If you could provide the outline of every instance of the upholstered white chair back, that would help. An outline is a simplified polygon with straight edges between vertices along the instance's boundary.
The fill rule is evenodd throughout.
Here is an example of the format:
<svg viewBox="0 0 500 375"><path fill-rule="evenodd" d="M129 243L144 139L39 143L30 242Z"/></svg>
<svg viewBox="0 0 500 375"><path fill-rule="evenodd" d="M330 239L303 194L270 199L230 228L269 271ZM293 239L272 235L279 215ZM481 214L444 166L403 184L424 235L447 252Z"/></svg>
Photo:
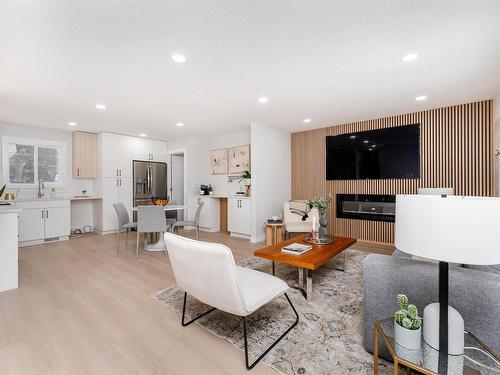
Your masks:
<svg viewBox="0 0 500 375"><path fill-rule="evenodd" d="M227 247L221 244L202 242L175 235L167 232L164 236L175 278L177 283L183 290L203 303L234 314L242 316L247 314L238 283L236 267L231 250Z"/></svg>
<svg viewBox="0 0 500 375"><path fill-rule="evenodd" d="M283 217L284 221L285 229L290 232L307 232L312 230L312 223L313 217L316 217L317 224L319 220L319 213L316 208L311 209L308 214L308 218L303 221L301 215L291 212L289 208L289 202L284 202L283 207Z"/></svg>

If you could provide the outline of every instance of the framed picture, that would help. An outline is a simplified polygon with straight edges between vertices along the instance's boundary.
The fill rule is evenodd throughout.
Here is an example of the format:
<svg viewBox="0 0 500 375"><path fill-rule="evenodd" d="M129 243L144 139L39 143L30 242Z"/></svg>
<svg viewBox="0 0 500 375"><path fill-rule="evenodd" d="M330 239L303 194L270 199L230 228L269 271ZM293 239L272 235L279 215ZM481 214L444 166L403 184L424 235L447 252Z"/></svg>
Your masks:
<svg viewBox="0 0 500 375"><path fill-rule="evenodd" d="M236 147L229 149L229 173L241 173L246 170L250 170L250 145Z"/></svg>
<svg viewBox="0 0 500 375"><path fill-rule="evenodd" d="M228 174L228 149L219 149L217 150L210 150L210 163L212 175L221 174Z"/></svg>

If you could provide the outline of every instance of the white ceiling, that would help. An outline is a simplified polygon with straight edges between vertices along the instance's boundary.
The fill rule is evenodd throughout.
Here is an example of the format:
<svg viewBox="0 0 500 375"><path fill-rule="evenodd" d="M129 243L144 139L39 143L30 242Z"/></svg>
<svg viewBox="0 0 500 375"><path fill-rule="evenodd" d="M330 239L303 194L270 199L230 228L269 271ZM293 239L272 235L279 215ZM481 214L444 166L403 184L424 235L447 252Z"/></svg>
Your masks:
<svg viewBox="0 0 500 375"><path fill-rule="evenodd" d="M117 132L136 135L142 132L153 138L171 139L186 135L204 137L247 128L251 121L291 130L307 129L489 98L500 89L500 1L419 0L407 1L244 1L46 1L30 2L5 0L0 2L0 121L68 130L67 121L76 121L80 130ZM404 64L400 57L414 51L420 54L419 60ZM176 51L188 57L186 64L177 64L170 59ZM269 103L261 104L256 101L259 96L269 96ZM107 111L98 111L94 106L98 103L107 104ZM417 95L428 95L428 101L415 102ZM312 118L311 124L303 124L303 118ZM184 128L175 127L176 122L186 123Z"/></svg>

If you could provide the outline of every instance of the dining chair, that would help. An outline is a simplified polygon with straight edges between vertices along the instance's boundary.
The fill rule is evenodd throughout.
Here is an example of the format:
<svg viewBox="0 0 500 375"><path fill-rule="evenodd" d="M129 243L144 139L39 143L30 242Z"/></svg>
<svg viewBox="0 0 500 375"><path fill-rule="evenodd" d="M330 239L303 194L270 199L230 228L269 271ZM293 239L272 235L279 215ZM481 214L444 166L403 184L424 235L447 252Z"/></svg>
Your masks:
<svg viewBox="0 0 500 375"><path fill-rule="evenodd" d="M171 227L171 231L177 233L178 235L178 228L180 227L191 226L195 228L196 235L196 239L199 240L199 228L200 216L201 210L204 204L204 202L200 202L198 206L196 211L195 218L193 221L184 220L175 222Z"/></svg>
<svg viewBox="0 0 500 375"><path fill-rule="evenodd" d="M113 204L117 216L118 222L118 238L117 242L118 242L116 251L118 254L120 245L120 232L124 229L126 229L126 248L128 244L128 234L131 229L137 228L137 222L130 222L129 214L124 204L120 202Z"/></svg>
<svg viewBox="0 0 500 375"><path fill-rule="evenodd" d="M246 366L248 370L252 369L267 353L295 327L299 320L299 316L286 292L289 287L285 282L274 276L252 269L236 266L232 252L227 246L220 244L203 242L179 236L172 233L165 233L164 238L167 245L171 264L177 284L184 292L184 297L181 324L187 326L216 309L241 317L243 334ZM253 363L249 364L247 330L247 317L265 305L284 294L295 315L295 320L292 325L261 354ZM208 305L212 308L186 322L186 306L187 294Z"/></svg>
<svg viewBox="0 0 500 375"><path fill-rule="evenodd" d="M138 224L137 228L136 249L136 257L139 253L140 233L155 233L159 232L161 233L165 232L169 229L169 225L167 225L165 214L164 206L137 206L137 216ZM166 256L166 248L161 249L155 249L155 251L163 251ZM144 246L147 246L146 238L144 238Z"/></svg>
<svg viewBox="0 0 500 375"><path fill-rule="evenodd" d="M167 224L171 226L176 222L178 221L178 211L176 210L167 210L165 211L165 215L167 222ZM175 205L177 204L176 201L171 201L167 204L171 205Z"/></svg>

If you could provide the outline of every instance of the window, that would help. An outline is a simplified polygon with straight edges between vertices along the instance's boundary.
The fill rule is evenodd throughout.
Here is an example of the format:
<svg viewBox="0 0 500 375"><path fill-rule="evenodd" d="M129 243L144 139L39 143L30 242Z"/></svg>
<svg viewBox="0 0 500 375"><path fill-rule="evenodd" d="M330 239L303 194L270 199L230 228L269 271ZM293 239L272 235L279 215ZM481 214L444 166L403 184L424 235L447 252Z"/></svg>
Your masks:
<svg viewBox="0 0 500 375"><path fill-rule="evenodd" d="M3 166L4 174L9 185L25 186L36 185L40 179L47 185L62 185L65 179L65 166L66 144L64 143L20 138L2 137L3 155Z"/></svg>

